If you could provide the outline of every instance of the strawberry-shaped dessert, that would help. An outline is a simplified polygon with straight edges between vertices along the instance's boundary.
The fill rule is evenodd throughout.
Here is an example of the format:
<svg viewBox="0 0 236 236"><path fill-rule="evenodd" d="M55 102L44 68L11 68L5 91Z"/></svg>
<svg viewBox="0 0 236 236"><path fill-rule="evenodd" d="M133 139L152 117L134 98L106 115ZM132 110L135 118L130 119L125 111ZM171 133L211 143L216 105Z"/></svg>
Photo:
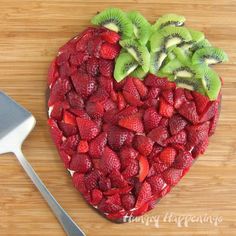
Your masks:
<svg viewBox="0 0 236 236"><path fill-rule="evenodd" d="M111 8L96 15L91 22L97 26L90 27L72 39L59 49L58 54L51 64L48 76L48 82L50 93L48 102L50 131L61 158L67 168L71 173L74 185L80 192L87 202L111 220L124 221L126 216L139 216L153 208L155 203L167 194L180 180L187 172L197 157L206 150L210 136L214 133L219 116L221 100L221 79L209 65L227 60L226 54L220 49L213 47L201 32L188 29L183 26L185 18L174 14L170 14L160 17L152 26L139 12L131 12L125 13L119 9Z"/></svg>

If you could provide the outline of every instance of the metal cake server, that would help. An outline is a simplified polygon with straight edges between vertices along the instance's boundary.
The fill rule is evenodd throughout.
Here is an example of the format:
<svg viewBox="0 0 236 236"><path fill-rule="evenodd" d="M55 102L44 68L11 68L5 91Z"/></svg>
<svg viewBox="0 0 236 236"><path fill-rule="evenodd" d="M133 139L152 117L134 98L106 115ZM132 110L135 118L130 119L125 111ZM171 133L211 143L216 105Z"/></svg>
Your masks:
<svg viewBox="0 0 236 236"><path fill-rule="evenodd" d="M68 236L85 236L84 232L80 229L67 213L64 210L48 190L34 170L27 160L25 158L21 150L21 147L23 142L34 127L36 122L36 121L32 114L2 92L0 90L0 154L7 153L11 152L15 154L18 160L32 181L41 193L44 198L47 202L50 207L62 226Z"/></svg>

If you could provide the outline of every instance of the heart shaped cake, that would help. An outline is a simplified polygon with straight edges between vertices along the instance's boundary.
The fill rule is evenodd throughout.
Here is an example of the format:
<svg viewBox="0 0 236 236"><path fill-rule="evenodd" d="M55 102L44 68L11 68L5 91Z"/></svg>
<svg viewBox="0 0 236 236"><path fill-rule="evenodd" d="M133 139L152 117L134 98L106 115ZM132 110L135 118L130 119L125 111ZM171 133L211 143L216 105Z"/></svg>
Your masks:
<svg viewBox="0 0 236 236"><path fill-rule="evenodd" d="M168 14L161 17L152 25L138 12L130 12L126 13L119 9L109 8L95 16L91 21L94 25L72 39L59 49L58 54L51 64L48 76L48 82L50 93L48 102L50 131L61 158L72 177L74 185L83 196L87 202L109 219L122 222L128 216L139 216L153 208L157 202L171 190L187 172L197 157L205 151L208 146L209 138L214 132L220 112L222 80L210 66L227 60L227 56L221 49L213 47L205 37L203 33L184 27L185 17L173 14Z"/></svg>

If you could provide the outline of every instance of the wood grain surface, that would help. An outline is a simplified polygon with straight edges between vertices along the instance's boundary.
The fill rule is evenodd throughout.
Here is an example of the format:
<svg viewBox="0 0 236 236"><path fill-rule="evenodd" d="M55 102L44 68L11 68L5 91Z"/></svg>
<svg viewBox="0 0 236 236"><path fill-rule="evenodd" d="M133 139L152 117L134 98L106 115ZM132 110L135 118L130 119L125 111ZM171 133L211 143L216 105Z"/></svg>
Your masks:
<svg viewBox="0 0 236 236"><path fill-rule="evenodd" d="M57 200L89 236L127 235L131 236L164 235L220 235L231 236L236 235L236 102L236 0L202 0L194 1L174 0L170 1L162 0L120 0L116 1L94 0L79 1L73 0L33 0L0 0L0 88L32 112L37 120L37 126L23 146L23 150L27 158ZM70 38L88 26L93 15L108 6L120 7L126 10L139 10L152 22L162 14L170 12L186 15L187 21L187 26L203 31L211 42L215 45L222 48L228 53L230 60L227 64L217 66L217 70L224 79L222 111L219 124L215 135L211 138L209 147L205 155L200 158L189 173L171 193L160 202L156 208L146 215L150 220L159 217L159 229L152 221L148 226L141 222L136 222L119 225L112 223L103 218L87 205L82 199L80 195L73 187L70 179L61 162L50 138L46 122L45 100L46 78L49 63L55 55L57 49ZM37 190L33 185L12 154L0 156L0 236L11 235L15 236L22 235L61 236L65 234L57 221ZM197 216L221 217L222 221L217 227L209 223L190 223L188 227L177 227L176 223L167 221L164 216L171 213L175 216L184 216L188 215Z"/></svg>

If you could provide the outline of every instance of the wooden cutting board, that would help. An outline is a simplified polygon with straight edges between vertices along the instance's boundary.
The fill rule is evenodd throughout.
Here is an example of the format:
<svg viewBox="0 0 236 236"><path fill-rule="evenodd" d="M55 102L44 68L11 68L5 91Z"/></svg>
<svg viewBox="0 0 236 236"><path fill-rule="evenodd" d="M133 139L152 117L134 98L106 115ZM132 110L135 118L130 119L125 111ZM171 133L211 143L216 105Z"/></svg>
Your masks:
<svg viewBox="0 0 236 236"><path fill-rule="evenodd" d="M37 120L37 126L25 143L23 148L25 155L54 196L89 236L127 235L131 236L140 235L223 235L230 236L236 235L236 159L236 86L235 76L236 72L236 0L203 0L193 1L175 0L169 1L161 0L157 1L153 0L120 0L116 1L94 0L79 1L73 0L33 0L0 0L0 89L7 93L32 112ZM82 199L80 195L72 186L71 180L61 162L50 138L46 122L45 95L47 70L50 62L55 55L57 48L63 44L70 38L87 27L93 14L109 6L121 7L125 10L138 10L152 22L162 14L171 12L185 15L187 19L187 26L203 31L213 44L224 49L229 55L230 61L226 64L217 67L217 71L223 76L224 80L222 112L216 134L211 138L209 147L205 155L201 157L188 174L157 207L143 218L143 222L136 222L119 225L110 222L103 218L88 206ZM65 235L59 224L43 199L12 155L2 155L0 159L0 235L39 235L60 236ZM173 221L190 214L198 222L190 223L188 227L178 227ZM210 219L217 219L221 222L217 227L210 223ZM199 223L199 219L204 217L203 223ZM149 225L144 224L149 218ZM154 218L159 225L154 224Z"/></svg>

